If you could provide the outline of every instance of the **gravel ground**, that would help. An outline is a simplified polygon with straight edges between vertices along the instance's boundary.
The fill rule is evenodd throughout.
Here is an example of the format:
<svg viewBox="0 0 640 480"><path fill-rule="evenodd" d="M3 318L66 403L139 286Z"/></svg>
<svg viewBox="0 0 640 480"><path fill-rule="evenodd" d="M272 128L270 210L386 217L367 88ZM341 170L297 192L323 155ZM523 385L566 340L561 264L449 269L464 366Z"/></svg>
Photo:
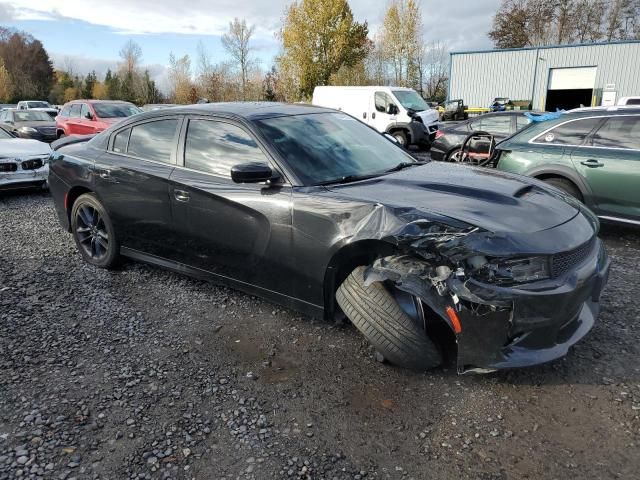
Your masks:
<svg viewBox="0 0 640 480"><path fill-rule="evenodd" d="M451 366L420 375L376 363L373 353L353 327L313 320L251 296L141 264L127 263L117 272L99 271L82 263L70 236L59 228L50 197L46 193L0 196L0 478L109 479L147 478L200 479L403 479L638 478L640 467L640 385L638 309L640 231L606 227L602 234L613 260L610 282L603 296L603 312L595 329L563 359L537 368L478 376L457 376Z"/></svg>

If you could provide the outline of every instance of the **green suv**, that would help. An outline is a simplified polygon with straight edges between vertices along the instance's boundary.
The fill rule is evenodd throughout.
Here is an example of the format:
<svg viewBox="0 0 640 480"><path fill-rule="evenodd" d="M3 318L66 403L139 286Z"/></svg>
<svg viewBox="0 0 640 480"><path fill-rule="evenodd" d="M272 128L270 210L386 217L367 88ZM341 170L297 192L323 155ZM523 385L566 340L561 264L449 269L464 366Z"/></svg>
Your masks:
<svg viewBox="0 0 640 480"><path fill-rule="evenodd" d="M603 109L596 108L568 112L557 119L535 123L497 145L497 169L538 178L582 201L602 219L612 221L640 225L640 109L617 108Z"/></svg>

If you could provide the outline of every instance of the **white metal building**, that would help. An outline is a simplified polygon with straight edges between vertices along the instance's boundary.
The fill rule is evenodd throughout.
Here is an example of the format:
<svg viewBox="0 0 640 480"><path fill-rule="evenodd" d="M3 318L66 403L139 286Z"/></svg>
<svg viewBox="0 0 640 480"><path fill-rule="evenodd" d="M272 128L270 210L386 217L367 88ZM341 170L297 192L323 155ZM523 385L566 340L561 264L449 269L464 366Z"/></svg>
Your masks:
<svg viewBox="0 0 640 480"><path fill-rule="evenodd" d="M514 101L523 100L532 102L533 109L555 111L557 107L566 109L575 107L614 104L618 98L625 96L640 95L640 41L615 42L467 52L454 52L450 53L449 99L463 99L465 104L471 107L488 107L495 97L507 97Z"/></svg>

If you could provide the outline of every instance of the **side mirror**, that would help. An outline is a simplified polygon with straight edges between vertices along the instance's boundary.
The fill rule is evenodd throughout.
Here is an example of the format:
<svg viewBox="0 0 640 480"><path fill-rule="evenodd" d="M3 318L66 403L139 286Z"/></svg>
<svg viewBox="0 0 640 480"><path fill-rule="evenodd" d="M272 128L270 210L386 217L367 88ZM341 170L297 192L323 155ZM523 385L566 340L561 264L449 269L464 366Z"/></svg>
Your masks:
<svg viewBox="0 0 640 480"><path fill-rule="evenodd" d="M387 106L387 111L386 113L390 115L396 115L398 112L398 108L394 103L393 105L392 103Z"/></svg>
<svg viewBox="0 0 640 480"><path fill-rule="evenodd" d="M85 114L85 118L89 120L93 120L93 116L91 112L90 111Z"/></svg>
<svg viewBox="0 0 640 480"><path fill-rule="evenodd" d="M260 162L250 162L233 166L231 169L231 178L236 183L256 183L265 182L277 178L277 175L268 164Z"/></svg>

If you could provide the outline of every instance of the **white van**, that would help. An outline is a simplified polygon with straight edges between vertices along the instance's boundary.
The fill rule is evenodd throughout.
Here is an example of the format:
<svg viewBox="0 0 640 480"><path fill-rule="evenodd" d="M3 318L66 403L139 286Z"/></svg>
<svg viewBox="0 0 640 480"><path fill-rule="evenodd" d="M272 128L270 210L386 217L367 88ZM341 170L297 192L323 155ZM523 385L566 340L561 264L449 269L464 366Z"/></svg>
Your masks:
<svg viewBox="0 0 640 480"><path fill-rule="evenodd" d="M380 86L319 86L314 89L312 104L342 111L369 125L382 133L387 133L393 136L401 145L406 146L413 144L420 146L429 146L435 136L439 115L437 111L429 106L415 90L409 88Z"/></svg>

